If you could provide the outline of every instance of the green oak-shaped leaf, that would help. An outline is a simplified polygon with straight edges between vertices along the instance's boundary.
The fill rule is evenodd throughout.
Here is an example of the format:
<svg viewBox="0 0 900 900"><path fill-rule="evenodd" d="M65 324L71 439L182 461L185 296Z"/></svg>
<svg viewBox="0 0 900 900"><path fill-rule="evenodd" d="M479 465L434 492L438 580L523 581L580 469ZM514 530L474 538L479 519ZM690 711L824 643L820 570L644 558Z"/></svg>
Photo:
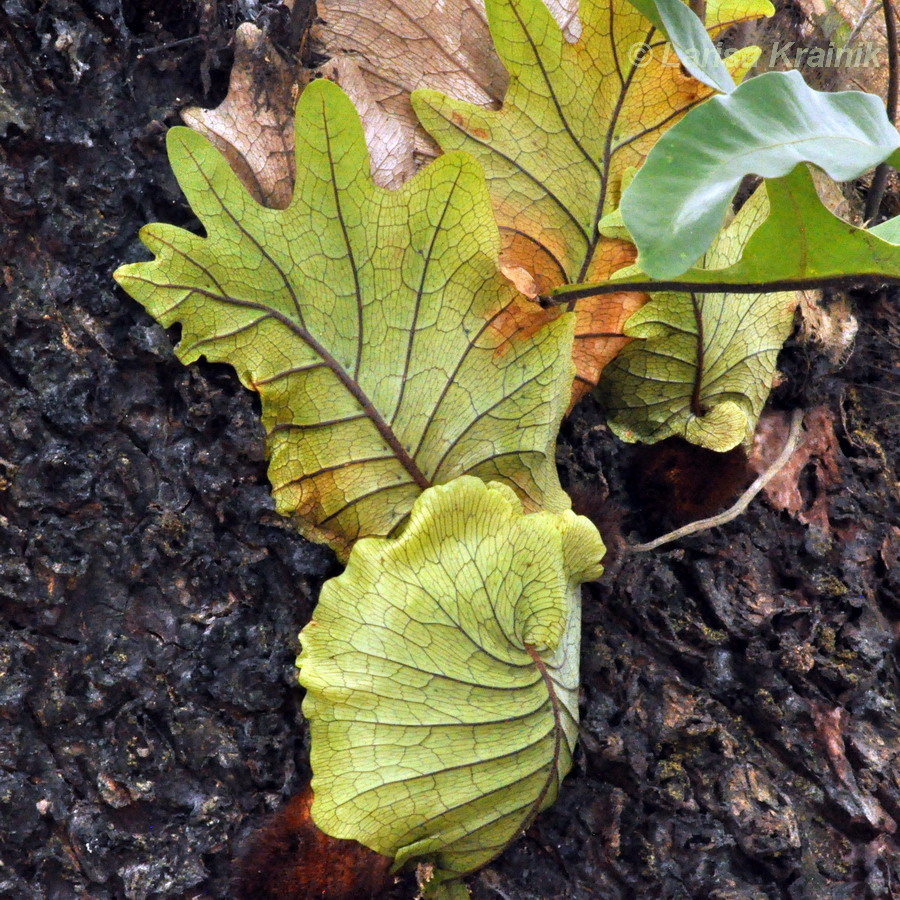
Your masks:
<svg viewBox="0 0 900 900"><path fill-rule="evenodd" d="M721 453L751 439L771 386L778 352L791 330L797 299L795 291L770 294L658 293L626 322L625 333L634 339L607 368L597 390L607 409L610 427L622 440L652 443L674 435ZM765 188L758 189L706 254L705 262L710 266L727 265L739 257L749 238L769 213Z"/></svg>
<svg viewBox="0 0 900 900"><path fill-rule="evenodd" d="M424 492L415 503L407 526L398 538L364 538L354 546L345 573L325 583L312 621L301 632L300 682L308 691L302 707L312 729L313 817L320 829L337 838L353 839L403 865L428 861L437 868L431 887L471 872L499 854L556 796L561 780L568 771L577 734L580 609L579 583L599 577L604 546L594 525L571 512L523 514L521 502L507 486L465 476Z"/></svg>
<svg viewBox="0 0 900 900"><path fill-rule="evenodd" d="M821 202L807 166L801 164L787 176L765 180L770 206L769 216L753 233L738 260L722 268L696 266L675 277L654 279L637 265L622 270L603 282L573 285L551 291L551 298L557 303L631 290L714 292L733 289L761 293L777 290L848 286L864 281L869 284L900 283L900 220L890 220L870 230L858 228L834 215ZM607 220L611 230L619 231L619 221L610 215Z"/></svg>
<svg viewBox="0 0 900 900"><path fill-rule="evenodd" d="M269 475L279 512L297 517L300 530L345 554L356 537L396 531L423 489L466 473L510 483L531 508L561 509L569 505L556 477L553 446L571 384L572 315L533 335L517 323L516 310L525 301L498 272L499 238L482 172L463 153L444 156L395 193L373 184L363 132L356 110L337 85L321 79L304 91L296 113L296 183L292 203L284 210L263 208L245 191L223 157L200 135L183 127L170 130L168 141L171 163L184 192L207 233L205 238L163 223L146 226L140 235L157 259L122 267L115 277L163 325L182 324L178 356L185 364L201 358L232 363L244 385L260 392L270 458Z"/></svg>
<svg viewBox="0 0 900 900"><path fill-rule="evenodd" d="M766 73L746 82L728 95L719 95L692 110L662 136L650 152L645 163L622 196L621 207L624 221L639 250L638 265L651 276L660 279L673 278L687 271L707 249L722 226L731 201L745 175L755 174L768 178L784 177L803 161L813 163L837 181L848 181L861 175L900 149L900 135L890 122L880 97L856 91L825 93L809 88L798 71Z"/></svg>
<svg viewBox="0 0 900 900"><path fill-rule="evenodd" d="M622 242L601 238L598 221L618 206L623 171L640 164L660 134L688 110L711 95L711 89L683 73L675 57L656 36L654 26L627 0L598 0L580 5L582 32L578 41L569 44L542 0L487 0L486 4L494 45L511 78L502 108L493 110L454 100L430 89L413 93L413 106L424 126L444 150L466 149L484 165L498 221L516 262L550 283L600 280L632 260L622 260ZM713 34L732 24L773 13L769 0L710 0L707 6L708 23ZM740 79L759 56L757 48L744 48L723 64ZM650 53L641 55L646 43Z"/></svg>

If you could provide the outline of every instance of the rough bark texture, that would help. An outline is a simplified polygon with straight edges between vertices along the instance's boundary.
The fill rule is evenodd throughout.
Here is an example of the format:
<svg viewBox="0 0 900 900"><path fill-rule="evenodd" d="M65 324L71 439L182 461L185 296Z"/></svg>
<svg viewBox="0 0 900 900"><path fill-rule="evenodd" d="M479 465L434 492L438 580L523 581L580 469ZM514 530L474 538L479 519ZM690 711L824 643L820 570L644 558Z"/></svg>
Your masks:
<svg viewBox="0 0 900 900"><path fill-rule="evenodd" d="M0 898L227 898L232 857L247 835L308 781L306 738L292 666L298 631L309 617L319 585L338 568L330 552L306 542L271 511L257 405L225 366L181 366L171 353L173 339L112 284L110 273L119 262L142 258L136 232L145 221L191 222L163 155L163 134L186 104L214 105L225 93L231 30L243 18L259 16L280 29L286 10L252 0L121 4L115 0L4 0L0 10L0 262L0 785ZM758 498L740 521L649 555L618 554L602 583L585 593L583 746L560 800L511 850L472 881L475 898L646 900L881 900L900 895L897 634L900 621L900 512L895 475L900 441L898 297L859 296L860 334L850 361L840 366L797 344L785 349L776 407L817 406L823 443L798 478L809 526ZM729 463L733 482L712 492L708 463L670 447L649 455L615 442L589 398L565 425L559 452L563 476L582 504L634 540L653 538L666 524L652 513L664 504L690 518L707 494L717 503L746 477L741 461Z"/></svg>

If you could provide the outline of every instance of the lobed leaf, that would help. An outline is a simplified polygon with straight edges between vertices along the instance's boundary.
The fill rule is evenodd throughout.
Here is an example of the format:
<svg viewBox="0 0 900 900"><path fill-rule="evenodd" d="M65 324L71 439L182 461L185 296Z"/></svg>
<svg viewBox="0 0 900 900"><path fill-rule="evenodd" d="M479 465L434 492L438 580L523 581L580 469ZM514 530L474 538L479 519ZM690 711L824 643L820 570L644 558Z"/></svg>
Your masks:
<svg viewBox="0 0 900 900"><path fill-rule="evenodd" d="M900 135L888 119L881 98L856 91L825 93L809 88L798 71L766 73L741 85L731 95L717 96L695 109L665 133L649 153L646 162L622 196L622 217L639 250L638 264L650 277L669 280L687 271L707 249L722 226L732 200L744 176L753 174L769 178L786 176L801 162L813 163L838 182L855 179L900 149Z"/></svg>
<svg viewBox="0 0 900 900"><path fill-rule="evenodd" d="M392 117L414 122L408 96L417 88L427 86L447 92L476 104L491 105L501 102L507 83L507 75L492 48L483 0L376 0L317 0L319 21L313 32L330 57L348 57L358 61L375 101ZM547 0L551 12L567 34L577 34L579 0Z"/></svg>
<svg viewBox="0 0 900 900"><path fill-rule="evenodd" d="M505 485L464 477L424 492L414 505L408 525L398 539L364 538L354 546L345 572L325 584L312 621L301 631L300 682L308 691L302 707L312 729L313 819L322 830L335 837L353 839L403 865L426 862L437 868L428 889L434 891L492 860L554 801L577 740L580 583L600 576L604 546L593 524L571 512L524 515L520 500Z"/></svg>
<svg viewBox="0 0 900 900"><path fill-rule="evenodd" d="M714 451L724 452L752 438L772 383L778 353L791 330L798 299L796 292L783 292L763 295L731 293L658 293L628 321L624 332L634 339L607 369L598 391L607 411L610 428L623 440L653 442L675 435ZM739 258L750 237L769 213L765 189L760 187L718 238L703 261L710 266L726 265Z"/></svg>
<svg viewBox="0 0 900 900"><path fill-rule="evenodd" d="M201 358L232 363L244 385L260 392L270 457L269 474L278 511L297 516L301 531L344 554L359 536L397 532L421 490L465 473L508 482L532 508L562 509L569 505L556 476L553 448L571 374L572 316L555 320L537 336L523 329L514 311L525 301L497 270L499 242L482 173L462 153L444 156L395 193L373 184L362 128L352 104L336 85L321 79L304 90L296 114L296 188L288 209L264 209L247 194L223 157L202 136L182 127L169 131L169 156L184 193L207 232L205 238L163 223L144 227L141 237L157 258L118 269L116 279L164 325L182 324L178 355L186 364Z"/></svg>
<svg viewBox="0 0 900 900"><path fill-rule="evenodd" d="M664 42L654 42L655 28L626 0L603 0L581 4L581 37L570 43L542 0L487 0L487 11L495 47L509 74L509 86L501 109L488 109L426 89L413 93L413 106L426 129L445 151L467 150L483 165L504 241L504 263L529 270L546 290L561 284L605 279L633 260L633 250L627 242L602 237L597 227L602 217L618 206L623 172L640 164L661 133L693 106L710 96L711 89L683 73L675 58L665 59ZM711 2L708 7L711 28L714 33L727 25L772 13L769 0L748 0L739 4ZM740 78L755 60L759 51L748 47L725 62L731 72ZM578 372L588 384L595 384L599 368ZM584 330L589 334L614 331L595 322ZM593 320L607 321L600 301ZM647 299L639 294L633 307Z"/></svg>
<svg viewBox="0 0 900 900"><path fill-rule="evenodd" d="M646 59L635 50L653 41L655 29L627 0L604 0L582 6L582 34L576 42L569 43L541 0L487 0L487 10L496 49L511 77L502 107L495 110L452 99L432 90L415 91L412 104L424 125L445 150L466 149L484 165L502 231L524 236L554 264L567 281L584 281L594 270L606 268L605 250L596 226L602 216L618 205L620 180L626 168L638 165L663 131L694 105L711 95L710 89L682 73L678 65L664 59L661 45ZM720 4L709 4L710 25L715 29L724 13L738 22L771 12L769 2L746 3L740 15ZM729 58L731 71L745 72L758 54L752 47Z"/></svg>

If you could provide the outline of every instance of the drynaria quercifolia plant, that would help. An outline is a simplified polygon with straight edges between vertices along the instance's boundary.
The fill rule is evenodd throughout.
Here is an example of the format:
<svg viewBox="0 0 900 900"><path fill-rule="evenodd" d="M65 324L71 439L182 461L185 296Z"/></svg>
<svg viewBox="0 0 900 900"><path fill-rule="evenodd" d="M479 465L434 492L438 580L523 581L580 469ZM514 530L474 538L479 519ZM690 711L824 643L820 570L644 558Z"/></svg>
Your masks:
<svg viewBox="0 0 900 900"><path fill-rule="evenodd" d="M772 14L768 0L709 2L704 25L680 0L599 0L581 3L579 37L567 35L541 0L486 0L492 38L510 80L502 106L490 110L423 88L412 95L413 109L443 153L395 191L373 182L362 122L348 97L329 80L312 81L296 105L294 194L286 208L272 209L255 200L221 154L198 132L176 127L167 136L171 165L206 235L163 224L147 225L140 236L155 259L120 267L115 279L163 325L181 324L180 360L229 362L245 387L260 393L275 505L306 537L331 545L347 568L323 586L317 609L300 636L299 676L312 739L312 786L249 845L238 878L245 896L378 896L401 868L416 868L424 896L452 900L468 895L463 879L507 848L557 796L577 743L581 583L600 577L605 548L595 524L573 512L557 478L553 452L560 423L573 400L594 389L618 438L650 443L678 437L718 455L748 444L771 387L778 351L791 330L799 287L900 279L900 230L893 221L867 231L837 219L819 200L807 166L845 181L897 156L900 138L876 96L812 91L795 71L745 79L760 51L748 47L720 62L710 40L730 24ZM669 40L684 67L626 52L638 42L649 48ZM763 175L763 183L735 214L731 200L746 174Z"/></svg>

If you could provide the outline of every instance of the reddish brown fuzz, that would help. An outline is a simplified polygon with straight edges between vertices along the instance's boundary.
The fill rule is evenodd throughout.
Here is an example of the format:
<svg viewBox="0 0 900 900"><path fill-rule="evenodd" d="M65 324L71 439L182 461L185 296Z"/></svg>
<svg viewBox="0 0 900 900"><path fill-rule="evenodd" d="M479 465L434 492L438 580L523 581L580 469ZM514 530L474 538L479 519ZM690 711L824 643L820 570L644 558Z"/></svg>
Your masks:
<svg viewBox="0 0 900 900"><path fill-rule="evenodd" d="M335 839L318 829L311 817L312 791L308 788L293 799L252 835L236 866L234 900L382 900L395 882L389 871L392 861L352 841Z"/></svg>
<svg viewBox="0 0 900 900"><path fill-rule="evenodd" d="M657 524L679 526L716 514L726 508L750 484L753 474L749 468L744 450L739 447L726 453L719 453L695 446L679 438L670 438L653 445L636 448L632 469L631 479L645 519L652 519Z"/></svg>

